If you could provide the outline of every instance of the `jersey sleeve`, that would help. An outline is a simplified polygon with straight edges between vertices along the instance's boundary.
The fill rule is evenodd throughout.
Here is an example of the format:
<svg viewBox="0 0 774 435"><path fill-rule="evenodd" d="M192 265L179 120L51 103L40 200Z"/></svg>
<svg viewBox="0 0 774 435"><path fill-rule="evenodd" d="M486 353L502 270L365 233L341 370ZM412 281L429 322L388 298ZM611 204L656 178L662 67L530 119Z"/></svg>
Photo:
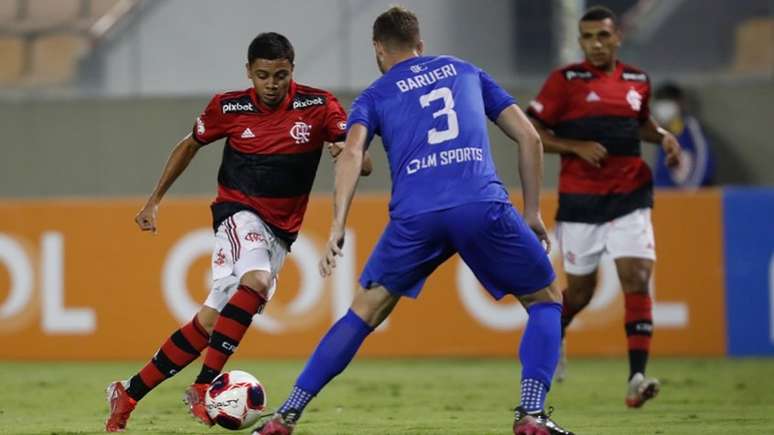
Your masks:
<svg viewBox="0 0 774 435"><path fill-rule="evenodd" d="M346 121L347 117L346 112L334 95L329 95L327 99L327 105L326 118L324 122L324 126L325 132L324 136L326 141L331 142L340 142L344 140L346 136Z"/></svg>
<svg viewBox="0 0 774 435"><path fill-rule="evenodd" d="M551 73L538 94L530 104L527 113L540 121L545 125L552 128L559 120L565 109L566 98L567 94L566 89L566 81L560 69Z"/></svg>
<svg viewBox="0 0 774 435"><path fill-rule="evenodd" d="M642 103L642 107L641 107L639 120L641 124L647 122L651 115L650 112L650 102L651 92L650 81L648 80L643 99Z"/></svg>
<svg viewBox="0 0 774 435"><path fill-rule="evenodd" d="M347 122L347 129L350 129L353 125L358 124L365 126L368 132L367 138L365 146L368 147L374 135L379 133L379 122L372 96L367 91L360 94L354 101Z"/></svg>
<svg viewBox="0 0 774 435"><path fill-rule="evenodd" d="M201 114L197 117L193 128L192 137L201 144L205 145L220 139L227 135L227 127L226 122L222 114L220 102L220 95L215 95L210 101Z"/></svg>
<svg viewBox="0 0 774 435"><path fill-rule="evenodd" d="M482 89L482 94L486 115L494 123L503 110L516 102L515 98L498 85L490 75L481 69L479 73Z"/></svg>

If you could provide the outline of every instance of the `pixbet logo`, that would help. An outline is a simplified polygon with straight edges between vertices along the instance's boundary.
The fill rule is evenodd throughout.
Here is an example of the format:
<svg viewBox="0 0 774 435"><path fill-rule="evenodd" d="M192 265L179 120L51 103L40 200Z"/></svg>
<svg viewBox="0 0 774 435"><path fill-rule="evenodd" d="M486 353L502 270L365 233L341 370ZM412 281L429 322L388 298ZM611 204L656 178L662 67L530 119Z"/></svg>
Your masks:
<svg viewBox="0 0 774 435"><path fill-rule="evenodd" d="M222 113L237 112L250 112L255 111L253 104L250 102L232 101L230 102L225 102L222 106Z"/></svg>
<svg viewBox="0 0 774 435"><path fill-rule="evenodd" d="M295 109L305 108L318 105L322 105L326 102L322 97L318 96L317 97L304 99L298 99L293 101L292 108Z"/></svg>

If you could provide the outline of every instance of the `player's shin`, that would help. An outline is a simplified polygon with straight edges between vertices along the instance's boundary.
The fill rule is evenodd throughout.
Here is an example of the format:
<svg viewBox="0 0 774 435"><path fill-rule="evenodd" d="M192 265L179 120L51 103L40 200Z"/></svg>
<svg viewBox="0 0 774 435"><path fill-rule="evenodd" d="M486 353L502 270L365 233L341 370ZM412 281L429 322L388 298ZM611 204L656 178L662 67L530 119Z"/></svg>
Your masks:
<svg viewBox="0 0 774 435"><path fill-rule="evenodd" d="M263 295L244 285L240 285L235 293L221 311L215 324L209 343L202 369L196 380L196 384L209 384L219 375L227 361L236 349L251 323L254 315L260 311L267 301Z"/></svg>
<svg viewBox="0 0 774 435"><path fill-rule="evenodd" d="M292 393L278 411L291 424L295 422L311 399L318 394L327 383L344 370L353 358L366 337L373 331L372 327L350 309L341 319L335 323L323 338L314 352L297 380Z"/></svg>
<svg viewBox="0 0 774 435"><path fill-rule="evenodd" d="M652 317L652 303L650 295L646 293L625 293L625 327L627 338L630 368L629 380L637 373L645 374L653 328Z"/></svg>
<svg viewBox="0 0 774 435"><path fill-rule="evenodd" d="M543 411L547 392L550 388L553 375L558 361L561 338L561 316L562 308L561 304L552 302L533 303L527 310L529 317L520 347L520 359L522 364L521 397L521 407L528 413Z"/></svg>
<svg viewBox="0 0 774 435"><path fill-rule="evenodd" d="M207 346L209 336L195 315L192 320L173 333L164 343L151 360L135 375L130 380L126 392L133 400L140 400L151 390L164 380L176 374L199 356L201 351Z"/></svg>

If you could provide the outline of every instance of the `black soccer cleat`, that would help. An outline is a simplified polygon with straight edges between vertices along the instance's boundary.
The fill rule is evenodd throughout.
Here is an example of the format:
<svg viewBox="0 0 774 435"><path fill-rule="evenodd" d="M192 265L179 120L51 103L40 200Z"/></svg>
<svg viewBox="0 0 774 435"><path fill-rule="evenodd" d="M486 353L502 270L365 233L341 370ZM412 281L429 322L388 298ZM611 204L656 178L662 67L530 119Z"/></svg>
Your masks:
<svg viewBox="0 0 774 435"><path fill-rule="evenodd" d="M515 435L528 434L539 434L544 433L548 435L574 435L574 433L563 428L553 421L550 417L553 412L553 408L549 407L548 413L542 411L537 413L528 413L520 406L515 409L513 430Z"/></svg>

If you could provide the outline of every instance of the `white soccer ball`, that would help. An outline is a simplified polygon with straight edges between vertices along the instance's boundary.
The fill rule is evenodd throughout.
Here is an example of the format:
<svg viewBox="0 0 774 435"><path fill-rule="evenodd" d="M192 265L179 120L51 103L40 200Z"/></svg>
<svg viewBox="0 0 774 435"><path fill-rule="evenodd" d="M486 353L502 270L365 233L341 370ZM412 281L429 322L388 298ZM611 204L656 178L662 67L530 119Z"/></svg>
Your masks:
<svg viewBox="0 0 774 435"><path fill-rule="evenodd" d="M207 391L205 398L205 406L210 417L217 424L227 429L236 430L242 429L252 425L257 421L262 411L267 407L267 397L265 389L255 377L245 371L233 370L221 374L213 382Z"/></svg>

